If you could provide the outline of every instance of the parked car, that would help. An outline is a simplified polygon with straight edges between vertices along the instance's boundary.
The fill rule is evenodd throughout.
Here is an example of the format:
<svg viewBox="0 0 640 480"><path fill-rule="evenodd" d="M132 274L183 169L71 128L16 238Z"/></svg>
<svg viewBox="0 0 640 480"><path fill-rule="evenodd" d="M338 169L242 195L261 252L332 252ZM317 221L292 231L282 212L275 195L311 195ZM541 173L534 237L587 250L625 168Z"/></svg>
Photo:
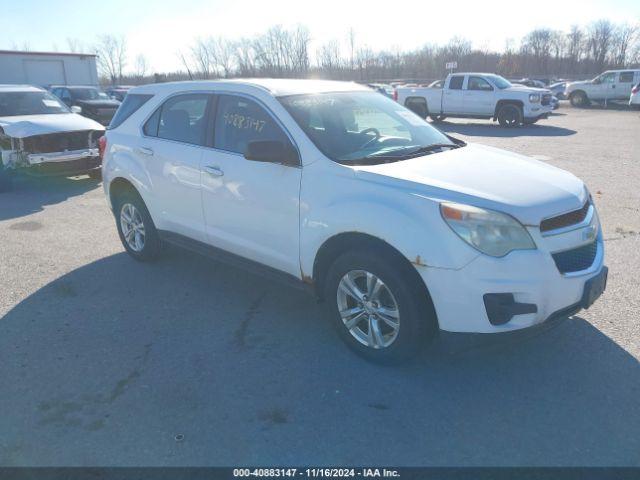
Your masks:
<svg viewBox="0 0 640 480"><path fill-rule="evenodd" d="M539 80L524 78L525 79L515 80L511 81L512 84L517 85L523 85L528 87L539 88L546 88L546 84L543 82Z"/></svg>
<svg viewBox="0 0 640 480"><path fill-rule="evenodd" d="M554 94L551 98L551 102L550 103L553 111L559 108L560 106L559 100Z"/></svg>
<svg viewBox="0 0 640 480"><path fill-rule="evenodd" d="M448 117L481 118L497 120L501 126L510 127L533 123L542 118L546 118L551 111L551 93L547 90L514 85L499 75L480 73L458 73L447 75L443 89L397 87L397 101L423 118L430 117L436 122Z"/></svg>
<svg viewBox="0 0 640 480"><path fill-rule="evenodd" d="M556 82L547 87L547 89L551 91L554 96L561 100L566 99L565 95L565 91L567 83L568 82Z"/></svg>
<svg viewBox="0 0 640 480"><path fill-rule="evenodd" d="M105 131L104 127L96 122L72 112L65 104L44 89L31 86L0 85L0 191L9 189L13 173L20 171L32 174L49 175L73 175L88 173L93 176L100 176L100 161L98 147L98 141Z"/></svg>
<svg viewBox="0 0 640 480"><path fill-rule="evenodd" d="M385 84L373 83L366 85L370 88L388 97L389 98L393 98L395 90L394 89L391 85Z"/></svg>
<svg viewBox="0 0 640 480"><path fill-rule="evenodd" d="M354 83L304 80L255 79L248 81L210 81L155 84L131 89L104 138L103 187L125 250L136 260L148 261L160 254L162 241L176 244L311 288L324 301L330 318L342 338L355 351L374 361L394 362L411 356L439 330L492 333L521 329L589 307L605 289L607 270L603 263L603 241L595 205L584 183L569 173L536 160L490 147L468 144L444 134L396 102Z"/></svg>
<svg viewBox="0 0 640 480"><path fill-rule="evenodd" d="M640 83L637 83L633 88L631 92L629 103L630 107L640 108Z"/></svg>
<svg viewBox="0 0 640 480"><path fill-rule="evenodd" d="M608 101L622 100L626 101L629 97L633 86L640 82L640 69L629 69L625 70L613 70L607 71L592 80L587 81L571 82L566 85L565 95L570 101L572 106L579 107L584 107L589 105L592 101L600 103Z"/></svg>
<svg viewBox="0 0 640 480"><path fill-rule="evenodd" d="M111 98L120 102L123 101L128 91L134 87L128 86L114 86L106 89L106 94Z"/></svg>
<svg viewBox="0 0 640 480"><path fill-rule="evenodd" d="M121 102L109 98L106 94L95 87L89 86L51 86L50 91L64 102L69 107L76 106L81 108L80 113L84 116L92 119L104 125L108 125L115 113Z"/></svg>

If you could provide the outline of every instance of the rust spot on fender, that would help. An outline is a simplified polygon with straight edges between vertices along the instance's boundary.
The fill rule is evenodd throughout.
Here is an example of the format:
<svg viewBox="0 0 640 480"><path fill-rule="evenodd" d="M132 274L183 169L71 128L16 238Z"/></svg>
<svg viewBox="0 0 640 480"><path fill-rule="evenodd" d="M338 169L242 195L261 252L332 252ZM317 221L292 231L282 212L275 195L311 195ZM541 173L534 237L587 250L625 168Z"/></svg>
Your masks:
<svg viewBox="0 0 640 480"><path fill-rule="evenodd" d="M422 260L420 255L417 255L413 261L412 262L414 265L419 266L425 266L423 267L429 266Z"/></svg>

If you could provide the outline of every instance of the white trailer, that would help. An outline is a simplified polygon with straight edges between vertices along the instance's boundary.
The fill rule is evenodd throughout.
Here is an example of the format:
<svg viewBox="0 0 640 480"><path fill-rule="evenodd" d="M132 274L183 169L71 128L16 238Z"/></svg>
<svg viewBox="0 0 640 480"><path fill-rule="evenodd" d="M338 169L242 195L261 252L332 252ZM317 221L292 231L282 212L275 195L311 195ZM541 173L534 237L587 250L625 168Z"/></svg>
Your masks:
<svg viewBox="0 0 640 480"><path fill-rule="evenodd" d="M96 62L96 55L92 54L61 53L51 52L6 51L0 49L0 84L27 84L45 87L52 85L98 85L98 76Z"/></svg>

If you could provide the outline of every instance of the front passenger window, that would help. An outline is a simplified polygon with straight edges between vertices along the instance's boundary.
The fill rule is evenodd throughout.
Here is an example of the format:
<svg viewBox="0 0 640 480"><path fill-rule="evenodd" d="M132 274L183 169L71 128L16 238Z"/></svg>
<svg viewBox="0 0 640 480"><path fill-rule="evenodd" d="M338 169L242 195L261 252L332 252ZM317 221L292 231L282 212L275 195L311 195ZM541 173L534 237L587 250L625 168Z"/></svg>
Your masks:
<svg viewBox="0 0 640 480"><path fill-rule="evenodd" d="M210 96L206 94L185 94L173 97L166 101L161 108L157 133L157 137L170 140L197 145L205 145L206 116L208 101Z"/></svg>
<svg viewBox="0 0 640 480"><path fill-rule="evenodd" d="M287 144L291 144L287 136L272 116L261 106L256 102L241 96L229 95L221 95L218 100L215 128L214 143L215 148L237 153L244 154L249 143L253 141L277 141Z"/></svg>

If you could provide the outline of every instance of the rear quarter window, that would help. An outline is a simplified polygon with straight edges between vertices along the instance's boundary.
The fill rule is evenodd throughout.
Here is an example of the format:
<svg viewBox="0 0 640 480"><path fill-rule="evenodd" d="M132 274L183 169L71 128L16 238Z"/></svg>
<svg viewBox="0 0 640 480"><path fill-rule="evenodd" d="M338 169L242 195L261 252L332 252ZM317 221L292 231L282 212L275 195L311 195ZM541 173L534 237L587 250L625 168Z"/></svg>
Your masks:
<svg viewBox="0 0 640 480"><path fill-rule="evenodd" d="M144 105L147 101L153 97L153 95L147 94L128 94L125 98L123 102L119 107L111 121L111 122L108 128L113 129L119 126L134 113Z"/></svg>

